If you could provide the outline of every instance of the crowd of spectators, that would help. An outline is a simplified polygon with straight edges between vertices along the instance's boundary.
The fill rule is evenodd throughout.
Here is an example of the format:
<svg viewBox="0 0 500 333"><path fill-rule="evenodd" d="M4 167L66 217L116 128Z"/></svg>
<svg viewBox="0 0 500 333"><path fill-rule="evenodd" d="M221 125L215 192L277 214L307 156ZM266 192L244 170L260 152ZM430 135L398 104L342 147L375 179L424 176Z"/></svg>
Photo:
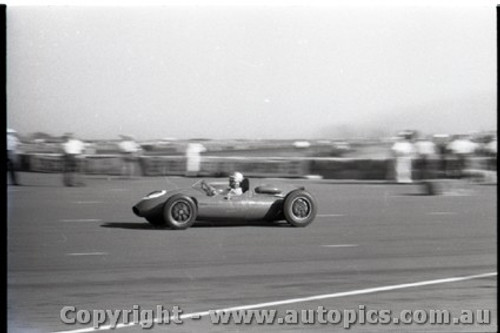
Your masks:
<svg viewBox="0 0 500 333"><path fill-rule="evenodd" d="M483 157L475 160L483 163L487 170L496 171L497 161L497 139L496 135L489 135L478 138L474 138L470 135L461 134L453 135L433 135L421 136L415 131L405 131L398 134L396 141L392 146L391 150L394 162L394 179L399 183L410 183L415 180L421 180L437 178L463 178L467 176L467 170L474 169L475 167L472 162L472 157Z"/></svg>
<svg viewBox="0 0 500 333"><path fill-rule="evenodd" d="M496 132L480 135L443 135L439 134L429 135L422 135L415 131L402 131L398 136L391 148L393 160L391 171L395 180L399 183L410 183L417 180L421 180L441 178L464 178L474 169L497 171L497 137ZM83 142L70 133L61 137L47 137L30 140L25 139L12 129L7 129L7 168L11 185L20 185L19 176L16 171L20 166L20 160L30 162L23 157L29 156L30 150L24 151L24 155L19 153L19 146L23 150L28 146L34 153L61 154L62 160L63 183L67 186L74 186L83 185L83 177L79 177L85 170L87 163L85 157L89 155L101 154L105 151L109 154L120 154L122 158L121 167L121 175L128 178L143 174L141 159L143 152L142 146L137 143L133 137L122 135L120 140L109 141L102 143L90 142ZM196 143L188 143L185 152L188 174L195 175L199 173L202 152L206 151L203 145ZM380 149L386 149L385 145L380 145ZM103 151L103 143L106 148Z"/></svg>

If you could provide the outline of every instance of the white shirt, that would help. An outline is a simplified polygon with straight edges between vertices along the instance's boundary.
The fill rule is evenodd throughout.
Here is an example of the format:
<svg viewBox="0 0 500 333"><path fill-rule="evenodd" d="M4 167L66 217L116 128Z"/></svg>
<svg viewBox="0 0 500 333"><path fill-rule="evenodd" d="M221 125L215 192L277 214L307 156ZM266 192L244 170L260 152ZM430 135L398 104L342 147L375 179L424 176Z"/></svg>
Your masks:
<svg viewBox="0 0 500 333"><path fill-rule="evenodd" d="M240 196L244 193L243 192L241 187L239 187L235 189L234 188L230 188L227 193L225 197L227 199L228 199L233 196Z"/></svg>
<svg viewBox="0 0 500 333"><path fill-rule="evenodd" d="M469 140L462 139L458 139L451 142L448 147L453 153L458 154L470 154L474 153L476 148L476 144Z"/></svg>
<svg viewBox="0 0 500 333"><path fill-rule="evenodd" d="M19 141L15 135L11 134L7 134L7 150L10 151L16 151L19 143Z"/></svg>
<svg viewBox="0 0 500 333"><path fill-rule="evenodd" d="M206 148L201 144L195 143L190 143L187 148L186 151L186 155L191 156L198 156L200 153L205 152L206 152Z"/></svg>
<svg viewBox="0 0 500 333"><path fill-rule="evenodd" d="M239 187L235 189L231 188L228 193L232 195L242 195L243 191L242 193L242 189L243 188Z"/></svg>
<svg viewBox="0 0 500 333"><path fill-rule="evenodd" d="M489 142L485 147L486 150L490 153L497 154L497 140L492 140L494 141Z"/></svg>
<svg viewBox="0 0 500 333"><path fill-rule="evenodd" d="M405 141L399 141L401 142L396 142L392 147L392 149L397 156L404 156L411 157L414 153L414 149L413 145L409 142Z"/></svg>
<svg viewBox="0 0 500 333"><path fill-rule="evenodd" d="M118 144L120 145L118 145L121 151L127 153L134 153L140 151L140 146L136 143L134 141L128 140L127 141L123 141Z"/></svg>
<svg viewBox="0 0 500 333"><path fill-rule="evenodd" d="M75 155L83 154L82 153L84 149L84 143L81 141L77 139L71 139L69 140L63 144L63 149L66 154Z"/></svg>
<svg viewBox="0 0 500 333"><path fill-rule="evenodd" d="M434 155L436 152L435 145L433 142L429 141L419 141L415 143L416 149L418 154L421 155L427 156Z"/></svg>

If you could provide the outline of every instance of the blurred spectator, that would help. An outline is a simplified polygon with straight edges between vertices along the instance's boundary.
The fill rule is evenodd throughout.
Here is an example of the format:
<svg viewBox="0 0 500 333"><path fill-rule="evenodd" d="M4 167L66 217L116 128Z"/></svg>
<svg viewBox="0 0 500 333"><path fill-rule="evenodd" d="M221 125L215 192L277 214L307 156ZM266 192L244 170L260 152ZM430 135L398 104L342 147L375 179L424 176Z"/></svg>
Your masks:
<svg viewBox="0 0 500 333"><path fill-rule="evenodd" d="M495 136L491 137L490 141L485 145L485 151L488 158L488 170L496 171L497 169L497 137Z"/></svg>
<svg viewBox="0 0 500 333"><path fill-rule="evenodd" d="M435 177L433 161L436 154L436 145L428 138L423 137L419 138L415 144L415 147L417 155L417 168L419 171L419 179L423 180L430 179Z"/></svg>
<svg viewBox="0 0 500 333"><path fill-rule="evenodd" d="M438 161L437 172L438 176L443 178L447 177L449 168L448 157L449 153L448 149L448 145L450 140L450 136L446 134L437 134L433 136L433 140L435 144L436 150L437 155L438 153Z"/></svg>
<svg viewBox="0 0 500 333"><path fill-rule="evenodd" d="M412 142L413 134L409 133L404 133L399 135L397 140L394 144L391 149L394 157L394 164L395 178L398 183L412 183L412 163L415 152L415 148Z"/></svg>
<svg viewBox="0 0 500 333"><path fill-rule="evenodd" d="M474 153L478 145L470 140L469 136L465 135L456 135L453 140L449 143L447 148L451 152L452 156L452 164L450 172L453 178L462 178L464 175L464 171L469 165L469 159Z"/></svg>
<svg viewBox="0 0 500 333"><path fill-rule="evenodd" d="M74 186L83 185L82 180L78 181L78 176L81 172L83 165L83 152L85 147L83 142L78 139L74 137L72 133L67 133L65 136L66 141L62 144L63 156L63 182L65 186Z"/></svg>
<svg viewBox="0 0 500 333"><path fill-rule="evenodd" d="M206 151L206 149L202 144L196 143L190 143L187 148L186 150L187 164L187 174L190 175L196 175L200 170L201 161L201 157L200 155L201 153Z"/></svg>
<svg viewBox="0 0 500 333"><path fill-rule="evenodd" d="M136 172L135 169L135 165L138 164L139 158L142 152L141 146L135 141L133 137L129 136L121 135L122 141L118 145L119 149L121 153L123 162L122 171L122 175L132 179Z"/></svg>
<svg viewBox="0 0 500 333"><path fill-rule="evenodd" d="M7 129L7 169L10 176L12 185L21 185L18 181L17 171L18 161L18 149L19 141L17 137L17 132L12 129Z"/></svg>

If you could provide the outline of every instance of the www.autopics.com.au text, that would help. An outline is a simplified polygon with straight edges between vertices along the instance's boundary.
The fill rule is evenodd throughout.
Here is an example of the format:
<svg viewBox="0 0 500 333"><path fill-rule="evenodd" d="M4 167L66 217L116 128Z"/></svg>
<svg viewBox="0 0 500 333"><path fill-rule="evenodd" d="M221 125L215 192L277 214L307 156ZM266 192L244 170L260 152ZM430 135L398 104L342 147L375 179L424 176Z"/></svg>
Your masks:
<svg viewBox="0 0 500 333"><path fill-rule="evenodd" d="M162 305L157 305L155 309L144 309L135 304L131 309L124 310L96 309L92 310L78 309L74 306L66 306L61 309L60 314L61 321L66 324L91 324L95 328L106 326L110 328L116 328L120 325L139 325L146 330L156 324L161 325L178 325L183 324L185 319L197 320L207 316L213 325L226 325L230 324L241 325L297 325L301 324L338 325L346 329L354 325L410 325L414 324L423 325L491 325L491 310L482 309L472 310L463 310L453 313L449 310L442 309L438 310L432 309L403 310L396 313L387 309L369 309L364 305L360 305L355 309L330 309L320 306L315 309L289 310L279 311L275 309L217 310L187 314L177 305L167 309Z"/></svg>

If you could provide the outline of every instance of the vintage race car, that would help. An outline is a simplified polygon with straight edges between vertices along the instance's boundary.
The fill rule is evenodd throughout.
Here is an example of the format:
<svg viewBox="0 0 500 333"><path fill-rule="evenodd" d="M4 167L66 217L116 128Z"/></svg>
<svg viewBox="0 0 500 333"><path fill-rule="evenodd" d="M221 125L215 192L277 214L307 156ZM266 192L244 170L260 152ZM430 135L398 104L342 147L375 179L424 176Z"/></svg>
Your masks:
<svg viewBox="0 0 500 333"><path fill-rule="evenodd" d="M265 184L250 188L249 181L246 177L242 183L243 194L238 196L227 196L227 184L217 183L209 183L204 180L200 180L188 188L169 190L154 191L144 197L132 208L135 215L145 218L148 222L154 225L165 225L173 229L187 229L197 220L219 220L272 221L285 220L294 227L305 227L313 221L317 212L317 204L314 197L302 187L287 185L274 186Z"/></svg>

